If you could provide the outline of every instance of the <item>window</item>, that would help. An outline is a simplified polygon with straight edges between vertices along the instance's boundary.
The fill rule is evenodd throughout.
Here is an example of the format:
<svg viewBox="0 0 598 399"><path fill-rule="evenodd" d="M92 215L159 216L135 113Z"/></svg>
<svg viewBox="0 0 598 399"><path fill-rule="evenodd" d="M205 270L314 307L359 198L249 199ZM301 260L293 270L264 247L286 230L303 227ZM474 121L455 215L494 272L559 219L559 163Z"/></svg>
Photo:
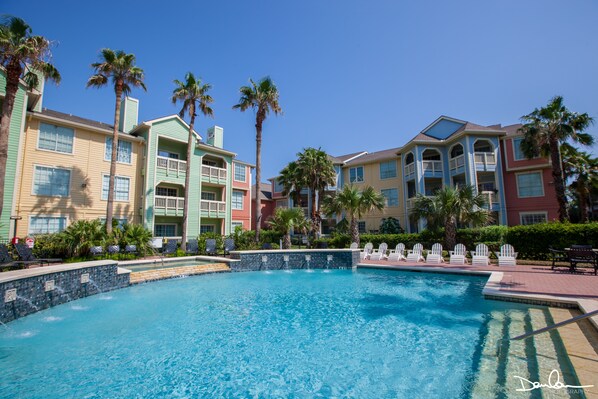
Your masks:
<svg viewBox="0 0 598 399"><path fill-rule="evenodd" d="M363 166L358 166L360 167L350 168L349 172L350 182L351 183L363 182L364 181L363 176Z"/></svg>
<svg viewBox="0 0 598 399"><path fill-rule="evenodd" d="M386 206L391 207L395 207L399 205L398 194L398 189L394 188L390 189L385 189L381 190L382 196L383 194L386 199Z"/></svg>
<svg viewBox="0 0 598 399"><path fill-rule="evenodd" d="M512 140L513 142L514 160L522 160L527 159L523 152L521 148L521 144L523 140L523 137L517 137Z"/></svg>
<svg viewBox="0 0 598 399"><path fill-rule="evenodd" d="M213 225L201 225L200 228L200 234L207 233L214 233L215 231L215 226Z"/></svg>
<svg viewBox="0 0 598 399"><path fill-rule="evenodd" d="M243 191L233 190L232 195L232 209L237 210L243 210L243 205L244 193Z"/></svg>
<svg viewBox="0 0 598 399"><path fill-rule="evenodd" d="M202 160L202 164L205 165L213 167L217 167L217 165L216 161L210 160Z"/></svg>
<svg viewBox="0 0 598 399"><path fill-rule="evenodd" d="M125 228L124 227L128 222L129 221L125 218L113 218L113 227L116 222L116 226L114 227L121 229L121 230ZM100 218L101 223L105 223L106 222L106 218Z"/></svg>
<svg viewBox="0 0 598 399"><path fill-rule="evenodd" d="M132 146L131 142L119 140L117 148L117 162L122 163L130 164L131 162ZM112 140L111 136L106 138L105 153L105 160L109 161L111 160L112 146Z"/></svg>
<svg viewBox="0 0 598 399"><path fill-rule="evenodd" d="M236 181L245 182L246 180L246 166L241 164L235 163L234 164L234 180Z"/></svg>
<svg viewBox="0 0 598 399"><path fill-rule="evenodd" d="M231 224L231 227L233 232L235 231L237 227L241 227L239 228L243 229L243 222L235 221L234 220Z"/></svg>
<svg viewBox="0 0 598 399"><path fill-rule="evenodd" d="M175 237L176 235L176 224L156 224L154 227L154 235L158 237Z"/></svg>
<svg viewBox="0 0 598 399"><path fill-rule="evenodd" d="M66 225L66 217L31 217L30 221L29 230L29 234L43 234L56 233L61 231L65 229Z"/></svg>
<svg viewBox="0 0 598 399"><path fill-rule="evenodd" d="M542 176L541 172L533 172L529 173L521 173L516 175L517 179L517 183L518 195L519 198L536 197L540 197L544 195Z"/></svg>
<svg viewBox="0 0 598 399"><path fill-rule="evenodd" d="M396 160L390 160L392 161L382 162L380 164L380 179L396 178L397 174Z"/></svg>
<svg viewBox="0 0 598 399"><path fill-rule="evenodd" d="M366 233L366 222L364 221L358 221L358 227L359 233Z"/></svg>
<svg viewBox="0 0 598 399"><path fill-rule="evenodd" d="M130 178L127 177L115 176L114 185L114 201L129 201L129 196ZM109 180L109 175L103 175L102 194L102 200L108 200Z"/></svg>
<svg viewBox="0 0 598 399"><path fill-rule="evenodd" d="M40 127L38 144L38 148L62 153L73 154L73 148L74 130L69 128L61 127L44 123L40 123Z"/></svg>
<svg viewBox="0 0 598 399"><path fill-rule="evenodd" d="M210 192L204 191L201 194L201 198L202 200L215 201L216 199L216 195L214 192Z"/></svg>
<svg viewBox="0 0 598 399"><path fill-rule="evenodd" d="M545 223L547 220L547 213L545 212L528 212L524 213L520 213L520 223L523 225L528 225L541 223Z"/></svg>
<svg viewBox="0 0 598 399"><path fill-rule="evenodd" d="M34 179L33 194L43 196L59 196L64 197L69 196L70 188L70 181L71 171L67 169L63 169L41 166L35 166L34 173Z"/></svg>
<svg viewBox="0 0 598 399"><path fill-rule="evenodd" d="M276 207L279 208L284 208L288 207L288 201L286 199L282 199L280 200L276 200Z"/></svg>
<svg viewBox="0 0 598 399"><path fill-rule="evenodd" d="M275 180L274 183L274 192L281 192L283 191L283 187L281 183L277 180Z"/></svg>
<svg viewBox="0 0 598 399"><path fill-rule="evenodd" d="M177 197L178 197L178 190L175 188L160 187L156 187L156 195L160 196Z"/></svg>
<svg viewBox="0 0 598 399"><path fill-rule="evenodd" d="M172 159L179 159L179 154L163 150L158 150L158 156L164 157Z"/></svg>

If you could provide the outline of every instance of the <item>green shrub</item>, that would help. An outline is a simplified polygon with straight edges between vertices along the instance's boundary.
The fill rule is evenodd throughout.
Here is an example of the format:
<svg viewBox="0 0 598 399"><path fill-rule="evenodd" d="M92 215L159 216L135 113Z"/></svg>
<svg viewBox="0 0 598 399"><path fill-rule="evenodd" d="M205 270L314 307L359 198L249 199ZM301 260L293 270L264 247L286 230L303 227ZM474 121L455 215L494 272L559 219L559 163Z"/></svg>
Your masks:
<svg viewBox="0 0 598 399"><path fill-rule="evenodd" d="M141 225L137 224L127 224L123 227L122 234L122 241L120 244L123 249L128 245L135 245L140 256L144 256L148 254L153 254L154 250L150 243L153 236L152 232ZM117 228L116 230L121 230Z"/></svg>
<svg viewBox="0 0 598 399"><path fill-rule="evenodd" d="M65 259L70 256L68 245L66 243L62 234L58 233L52 234L35 235L35 242L33 252L36 257L43 258L58 258Z"/></svg>
<svg viewBox="0 0 598 399"><path fill-rule="evenodd" d="M278 244L282 238L283 234L277 231L273 230L264 229L260 231L260 244L267 243L274 243Z"/></svg>
<svg viewBox="0 0 598 399"><path fill-rule="evenodd" d="M249 230L245 231L239 226L237 226L234 232L229 235L228 238L232 238L235 242L235 246L236 250L251 250L259 248L255 241L255 231Z"/></svg>
<svg viewBox="0 0 598 399"><path fill-rule="evenodd" d="M391 217L386 218L382 218L379 230L381 234L400 234L404 233L404 229L401 227L398 219Z"/></svg>
<svg viewBox="0 0 598 399"><path fill-rule="evenodd" d="M216 251L220 253L223 249L223 237L219 234L212 232L207 232L199 235L198 240L199 253L206 253L206 239L216 239Z"/></svg>

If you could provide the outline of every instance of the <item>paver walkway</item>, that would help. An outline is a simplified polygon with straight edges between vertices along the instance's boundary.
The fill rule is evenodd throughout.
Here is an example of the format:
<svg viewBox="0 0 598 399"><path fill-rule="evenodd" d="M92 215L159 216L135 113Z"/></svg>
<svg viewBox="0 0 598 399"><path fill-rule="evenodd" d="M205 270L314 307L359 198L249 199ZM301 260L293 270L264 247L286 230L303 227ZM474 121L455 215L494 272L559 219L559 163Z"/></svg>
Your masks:
<svg viewBox="0 0 598 399"><path fill-rule="evenodd" d="M130 283L133 284L141 283L158 280L185 276L211 273L226 272L231 272L230 268L225 263L215 263L213 264L208 264L185 266L134 272L130 273Z"/></svg>

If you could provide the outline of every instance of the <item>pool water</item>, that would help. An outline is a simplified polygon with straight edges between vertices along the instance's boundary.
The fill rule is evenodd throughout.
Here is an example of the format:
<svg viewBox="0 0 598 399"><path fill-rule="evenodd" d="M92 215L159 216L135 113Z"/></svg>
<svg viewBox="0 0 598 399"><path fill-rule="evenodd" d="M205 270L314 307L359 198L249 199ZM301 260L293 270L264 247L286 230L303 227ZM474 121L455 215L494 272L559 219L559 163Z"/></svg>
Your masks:
<svg viewBox="0 0 598 399"><path fill-rule="evenodd" d="M0 335L0 397L38 398L57 397L90 398L313 398L398 398L541 397L514 391L521 386L512 375L526 376L531 381L547 380L545 373L555 366L569 385L577 382L556 332L537 341L515 344L500 339L550 321L546 308L482 299L485 277L368 270L351 271L341 270L295 270L222 274L178 279L140 285L71 302L12 322Z"/></svg>

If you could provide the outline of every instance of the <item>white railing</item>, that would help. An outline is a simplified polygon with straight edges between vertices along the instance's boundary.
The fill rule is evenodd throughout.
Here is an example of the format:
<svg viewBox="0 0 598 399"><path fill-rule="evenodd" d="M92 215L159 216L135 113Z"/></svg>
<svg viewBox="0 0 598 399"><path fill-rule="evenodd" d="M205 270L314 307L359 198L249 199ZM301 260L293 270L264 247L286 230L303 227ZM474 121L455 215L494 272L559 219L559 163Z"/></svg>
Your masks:
<svg viewBox="0 0 598 399"><path fill-rule="evenodd" d="M485 207L490 209L494 205L499 203L498 197L496 193L492 191L484 191L480 193L485 197L486 201L486 203Z"/></svg>
<svg viewBox="0 0 598 399"><path fill-rule="evenodd" d="M494 153L492 152L475 152L474 154L475 164L492 165L496 165L496 158Z"/></svg>
<svg viewBox="0 0 598 399"><path fill-rule="evenodd" d="M432 160L422 160L422 165L424 172L433 172L431 173L438 172L442 172L442 161Z"/></svg>
<svg viewBox="0 0 598 399"><path fill-rule="evenodd" d="M174 210L179 211L184 211L184 197L156 196L155 197L155 208L158 209Z"/></svg>
<svg viewBox="0 0 598 399"><path fill-rule="evenodd" d="M185 173L186 169L187 162L180 160L161 156L157 156L156 165L158 168L162 168L167 170L167 172L173 171L177 173Z"/></svg>
<svg viewBox="0 0 598 399"><path fill-rule="evenodd" d="M464 166L464 156L463 154L450 159L449 163L451 171L452 170L457 169Z"/></svg>
<svg viewBox="0 0 598 399"><path fill-rule="evenodd" d="M413 198L408 198L406 201L407 209L409 210L413 208L414 207L415 197L411 197Z"/></svg>
<svg viewBox="0 0 598 399"><path fill-rule="evenodd" d="M216 213L221 212L226 212L226 202L218 201L201 200L200 207L202 208L200 208L202 212Z"/></svg>
<svg viewBox="0 0 598 399"><path fill-rule="evenodd" d="M407 176L415 173L415 163L410 163L412 164L407 164L405 167L405 175Z"/></svg>
<svg viewBox="0 0 598 399"><path fill-rule="evenodd" d="M227 177L227 170L223 168L220 168L206 165L202 165L201 172L202 170L202 176L217 179L224 179L224 181Z"/></svg>

